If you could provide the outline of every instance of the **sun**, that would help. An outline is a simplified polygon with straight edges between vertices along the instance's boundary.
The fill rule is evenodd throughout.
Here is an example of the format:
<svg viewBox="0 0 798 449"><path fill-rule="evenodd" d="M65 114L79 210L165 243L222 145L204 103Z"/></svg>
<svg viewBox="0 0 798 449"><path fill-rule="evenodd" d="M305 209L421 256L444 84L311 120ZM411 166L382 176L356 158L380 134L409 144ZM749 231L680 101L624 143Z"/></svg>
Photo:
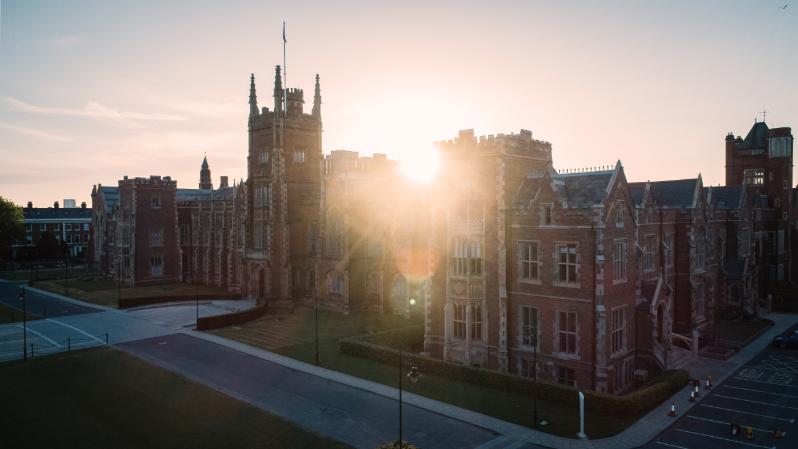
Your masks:
<svg viewBox="0 0 798 449"><path fill-rule="evenodd" d="M427 183L433 180L439 168L440 162L437 150L431 148L426 151L422 151L404 154L399 162L401 173L409 179L416 182Z"/></svg>

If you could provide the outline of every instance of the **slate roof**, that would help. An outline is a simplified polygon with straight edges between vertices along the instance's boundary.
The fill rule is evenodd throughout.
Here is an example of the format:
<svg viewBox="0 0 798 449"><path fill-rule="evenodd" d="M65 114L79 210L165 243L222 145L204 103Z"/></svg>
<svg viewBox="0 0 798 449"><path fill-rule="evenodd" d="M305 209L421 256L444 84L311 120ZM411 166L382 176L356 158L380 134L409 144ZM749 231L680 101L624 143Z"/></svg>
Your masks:
<svg viewBox="0 0 798 449"><path fill-rule="evenodd" d="M91 209L87 208L23 208L24 220L65 219L80 219L91 220Z"/></svg>
<svg viewBox="0 0 798 449"><path fill-rule="evenodd" d="M606 189L613 174L611 170L610 171L594 172L587 173L562 175L564 182L564 188L560 191L564 193L569 207L589 207L603 202L606 195ZM558 187L563 187L558 182Z"/></svg>
<svg viewBox="0 0 798 449"><path fill-rule="evenodd" d="M651 188L652 194L657 203L662 207L685 208L691 207L693 203L697 178L692 179L672 180L651 182Z"/></svg>
<svg viewBox="0 0 798 449"><path fill-rule="evenodd" d="M644 197L646 182L635 182L633 183L628 183L628 187L630 192L630 195L635 203L636 207L641 205Z"/></svg>
<svg viewBox="0 0 798 449"><path fill-rule="evenodd" d="M753 126L743 141L737 144L737 149L744 149L748 150L753 149L766 149L769 129L764 122L756 122Z"/></svg>
<svg viewBox="0 0 798 449"><path fill-rule="evenodd" d="M214 191L203 189L182 189L180 188L176 190L176 197L177 201L191 201L214 200L230 200L234 197L237 187L226 187L213 190Z"/></svg>
<svg viewBox="0 0 798 449"><path fill-rule="evenodd" d="M709 198L710 204L712 207L720 209L738 209L740 206L740 201L742 194L742 186L720 186L716 187L710 187L704 188Z"/></svg>

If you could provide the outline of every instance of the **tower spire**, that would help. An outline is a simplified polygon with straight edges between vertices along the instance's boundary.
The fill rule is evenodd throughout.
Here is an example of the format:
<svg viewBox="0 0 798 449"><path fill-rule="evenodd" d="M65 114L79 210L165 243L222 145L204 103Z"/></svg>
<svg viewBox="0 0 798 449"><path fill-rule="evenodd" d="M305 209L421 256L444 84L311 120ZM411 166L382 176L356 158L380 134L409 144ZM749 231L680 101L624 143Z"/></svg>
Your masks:
<svg viewBox="0 0 798 449"><path fill-rule="evenodd" d="M315 79L315 89L313 105L312 112L312 117L320 121L321 119L321 100L320 87L319 76L320 75L316 74Z"/></svg>
<svg viewBox="0 0 798 449"><path fill-rule="evenodd" d="M250 117L258 116L259 112L257 103L256 90L255 83L254 74L255 73L251 74L250 87L249 99L250 111Z"/></svg>
<svg viewBox="0 0 798 449"><path fill-rule="evenodd" d="M199 189L210 190L212 189L211 175L210 171L206 156L204 156L200 172L200 176Z"/></svg>
<svg viewBox="0 0 798 449"><path fill-rule="evenodd" d="M277 65L275 68L274 96L274 107L275 113L281 113L283 109L282 107L283 103L283 93L281 74L281 66Z"/></svg>

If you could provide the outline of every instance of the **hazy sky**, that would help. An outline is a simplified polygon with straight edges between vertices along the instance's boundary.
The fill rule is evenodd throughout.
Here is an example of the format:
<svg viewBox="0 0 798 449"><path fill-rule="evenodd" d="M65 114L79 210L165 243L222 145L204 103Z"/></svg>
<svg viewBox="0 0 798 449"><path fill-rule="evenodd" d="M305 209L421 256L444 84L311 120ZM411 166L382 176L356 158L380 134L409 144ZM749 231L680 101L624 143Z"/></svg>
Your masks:
<svg viewBox="0 0 798 449"><path fill-rule="evenodd" d="M453 138L459 129L474 128L479 135L531 129L535 137L552 142L557 169L609 165L621 158L629 180L684 178L702 173L706 184L723 183L724 139L727 132L745 135L764 106L769 126L798 126L798 2L784 10L778 8L790 0L706 1L431 2L319 1L60 1L0 0L0 194L22 204L30 200L42 206L67 197L89 202L92 183L115 184L122 176L172 175L181 187L196 187L202 154L206 152L216 185L220 176L245 177L249 74L255 72L260 106L270 106L275 64L282 64L281 22L287 20L289 86L305 88L306 110L311 106L314 74L320 73L323 99L324 152L346 148L364 153L385 152L398 159L425 156L435 140Z"/></svg>

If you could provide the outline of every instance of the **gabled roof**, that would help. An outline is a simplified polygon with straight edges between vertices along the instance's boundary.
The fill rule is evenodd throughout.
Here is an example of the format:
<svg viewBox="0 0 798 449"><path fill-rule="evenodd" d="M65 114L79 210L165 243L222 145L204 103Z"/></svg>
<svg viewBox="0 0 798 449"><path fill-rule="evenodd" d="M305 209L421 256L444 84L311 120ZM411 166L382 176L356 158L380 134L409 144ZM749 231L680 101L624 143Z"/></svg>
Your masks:
<svg viewBox="0 0 798 449"><path fill-rule="evenodd" d="M769 129L764 122L756 122L751 129L743 141L737 144L737 149L743 149L747 150L754 149L767 149L767 141Z"/></svg>
<svg viewBox="0 0 798 449"><path fill-rule="evenodd" d="M91 220L91 209L87 208L54 208L23 208L24 220L64 219L80 219Z"/></svg>
<svg viewBox="0 0 798 449"><path fill-rule="evenodd" d="M704 188L711 207L719 209L739 209L741 206L741 201L743 190L742 186L719 186L715 187L708 187Z"/></svg>
<svg viewBox="0 0 798 449"><path fill-rule="evenodd" d="M598 172L581 173L560 175L565 183L555 183L561 188L560 193L564 195L569 207L583 208L603 203L607 194L607 188L614 171L596 171Z"/></svg>
<svg viewBox="0 0 798 449"><path fill-rule="evenodd" d="M645 195L646 182L636 182L632 183L628 183L628 187L630 192L630 195L634 202L637 207L641 206Z"/></svg>

